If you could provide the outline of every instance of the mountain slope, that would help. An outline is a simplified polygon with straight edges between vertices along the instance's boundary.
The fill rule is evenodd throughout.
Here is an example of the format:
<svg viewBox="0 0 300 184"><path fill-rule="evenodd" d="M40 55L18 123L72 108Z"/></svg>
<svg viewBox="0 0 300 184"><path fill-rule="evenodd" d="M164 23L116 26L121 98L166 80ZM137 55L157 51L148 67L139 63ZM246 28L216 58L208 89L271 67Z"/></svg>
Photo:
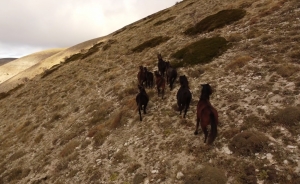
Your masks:
<svg viewBox="0 0 300 184"><path fill-rule="evenodd" d="M2 159L0 165L0 183L173 183L263 183L298 183L300 167L299 156L300 111L299 56L299 26L300 4L297 0L283 1L265 1L243 0L235 1L185 0L169 8L147 17L123 28L107 36L105 40L100 40L88 49L81 50L49 69L9 92L0 94L0 155ZM183 67L177 68L179 75L187 75L193 97L187 116L184 120L176 109L176 93L180 85L177 80L174 90L166 89L165 100L158 96L155 88L146 90L150 98L147 114L143 115L143 122L139 121L135 100L137 92L137 73L140 65L146 66L150 71L157 70L157 53L161 53L163 58L176 65L183 61L173 57L174 53L200 40L215 37L225 38L229 42L228 47L204 64L189 65L183 62ZM218 110L220 122L216 141L210 146L203 144L204 135L194 136L197 103L202 83L209 83L215 88L210 103ZM244 17L225 26L191 36L183 33L204 19L221 11L231 9L244 9L246 13ZM152 38L167 38L157 44L153 45Z"/></svg>

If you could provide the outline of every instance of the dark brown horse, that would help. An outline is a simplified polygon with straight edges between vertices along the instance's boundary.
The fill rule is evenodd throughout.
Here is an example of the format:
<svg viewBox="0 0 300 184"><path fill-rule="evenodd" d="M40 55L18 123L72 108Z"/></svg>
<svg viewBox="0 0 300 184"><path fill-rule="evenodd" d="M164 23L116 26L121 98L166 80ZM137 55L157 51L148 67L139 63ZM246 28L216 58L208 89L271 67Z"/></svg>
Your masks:
<svg viewBox="0 0 300 184"><path fill-rule="evenodd" d="M146 78L146 87L151 88L153 88L154 78L154 76L152 72L148 71L146 67L144 67L144 71Z"/></svg>
<svg viewBox="0 0 300 184"><path fill-rule="evenodd" d="M169 83L170 89L171 91L173 88L173 84L175 81L177 77L177 72L175 68L171 66L169 62L166 62L166 69L167 83Z"/></svg>
<svg viewBox="0 0 300 184"><path fill-rule="evenodd" d="M149 99L149 98L146 92L144 87L142 85L138 85L139 91L139 92L136 97L136 101L138 108L140 119L141 122L142 120L141 111L142 109L145 115L146 113L146 109Z"/></svg>
<svg viewBox="0 0 300 184"><path fill-rule="evenodd" d="M160 72L156 71L154 73L156 80L156 84L158 95L158 97L161 91L162 95L162 99L164 98L165 82L165 81L164 77L160 74L158 73Z"/></svg>
<svg viewBox="0 0 300 184"><path fill-rule="evenodd" d="M162 75L164 77L166 69L166 63L162 58L161 54L157 54L158 62L158 70L161 76Z"/></svg>
<svg viewBox="0 0 300 184"><path fill-rule="evenodd" d="M146 75L144 71L144 67L143 66L139 66L139 71L137 75L138 80L138 84L141 85L143 85L144 82L146 82Z"/></svg>
<svg viewBox="0 0 300 184"><path fill-rule="evenodd" d="M216 110L211 104L209 100L210 95L212 94L212 90L210 85L208 84L202 84L202 89L200 99L197 105L197 120L196 129L194 133L196 135L198 134L198 130L200 121L201 121L201 125L202 131L203 131L205 136L204 141L205 144L208 137L208 144L212 144L215 139L217 135L218 115L217 111ZM209 136L208 136L208 132L207 127L210 123L211 127L211 130Z"/></svg>
<svg viewBox="0 0 300 184"><path fill-rule="evenodd" d="M189 107L192 97L192 95L189 89L187 78L184 76L180 76L179 78L181 86L178 91L176 96L177 98L177 104L179 108L180 114L180 116L182 111L185 107L183 118L187 117L186 116L187 111Z"/></svg>

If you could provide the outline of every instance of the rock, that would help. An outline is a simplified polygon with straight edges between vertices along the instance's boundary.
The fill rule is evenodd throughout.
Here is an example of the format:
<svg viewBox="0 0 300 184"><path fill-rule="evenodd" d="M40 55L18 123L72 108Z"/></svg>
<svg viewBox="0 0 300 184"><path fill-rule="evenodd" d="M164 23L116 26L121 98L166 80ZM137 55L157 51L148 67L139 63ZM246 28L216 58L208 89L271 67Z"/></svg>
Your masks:
<svg viewBox="0 0 300 184"><path fill-rule="evenodd" d="M160 172L157 170L152 170L151 173L154 174L158 174Z"/></svg>
<svg viewBox="0 0 300 184"><path fill-rule="evenodd" d="M178 172L176 176L177 179L180 180L184 177L184 174L182 172Z"/></svg>

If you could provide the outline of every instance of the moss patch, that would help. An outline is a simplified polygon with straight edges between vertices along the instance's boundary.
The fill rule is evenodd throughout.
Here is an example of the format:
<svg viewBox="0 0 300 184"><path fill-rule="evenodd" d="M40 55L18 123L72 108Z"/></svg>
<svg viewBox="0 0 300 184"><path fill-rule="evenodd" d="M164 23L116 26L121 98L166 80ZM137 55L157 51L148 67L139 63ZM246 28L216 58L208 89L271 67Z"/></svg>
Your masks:
<svg viewBox="0 0 300 184"><path fill-rule="evenodd" d="M177 51L176 53L172 54L172 57L178 59L177 61L172 63L172 66L177 67L181 67L189 65L201 64L205 64L210 62L215 57L219 56L229 48L228 43L226 39L222 37L214 37L210 38L205 38L196 42L193 43Z"/></svg>
<svg viewBox="0 0 300 184"><path fill-rule="evenodd" d="M205 18L199 22L194 26L187 29L184 33L187 35L193 35L212 31L218 28L221 28L227 25L239 20L245 16L246 15L246 11L242 9L232 9L228 10L223 10L213 15L211 15Z"/></svg>
<svg viewBox="0 0 300 184"><path fill-rule="evenodd" d="M141 52L145 49L147 48L151 48L156 47L156 46L169 40L172 37L167 37L159 36L154 38L153 38L149 40L148 40L132 49L133 52Z"/></svg>

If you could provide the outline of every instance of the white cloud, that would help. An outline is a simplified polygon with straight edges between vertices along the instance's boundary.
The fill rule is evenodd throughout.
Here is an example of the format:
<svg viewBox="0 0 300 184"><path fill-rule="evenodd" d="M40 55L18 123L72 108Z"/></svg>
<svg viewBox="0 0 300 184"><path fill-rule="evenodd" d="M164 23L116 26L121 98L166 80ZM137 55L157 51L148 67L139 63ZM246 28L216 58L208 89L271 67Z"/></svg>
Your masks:
<svg viewBox="0 0 300 184"><path fill-rule="evenodd" d="M0 0L0 58L12 55L20 54L18 57L29 54L33 52L53 47L68 47L82 42L91 39L106 35L131 23L158 11L174 5L177 0L150 0L152 1L139 0L52 0Z"/></svg>

